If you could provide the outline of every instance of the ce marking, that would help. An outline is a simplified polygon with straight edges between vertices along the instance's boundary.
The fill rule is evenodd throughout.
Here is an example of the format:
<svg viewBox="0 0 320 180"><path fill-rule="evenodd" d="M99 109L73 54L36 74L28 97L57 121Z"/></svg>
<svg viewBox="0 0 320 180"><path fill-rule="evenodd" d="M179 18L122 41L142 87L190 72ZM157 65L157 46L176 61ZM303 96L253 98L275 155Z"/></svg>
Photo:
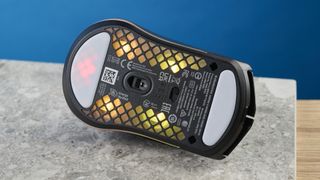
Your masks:
<svg viewBox="0 0 320 180"><path fill-rule="evenodd" d="M120 65L122 68L128 68L126 69L131 70L132 64L134 62L130 61L128 63L126 59L122 59L124 60L121 60Z"/></svg>

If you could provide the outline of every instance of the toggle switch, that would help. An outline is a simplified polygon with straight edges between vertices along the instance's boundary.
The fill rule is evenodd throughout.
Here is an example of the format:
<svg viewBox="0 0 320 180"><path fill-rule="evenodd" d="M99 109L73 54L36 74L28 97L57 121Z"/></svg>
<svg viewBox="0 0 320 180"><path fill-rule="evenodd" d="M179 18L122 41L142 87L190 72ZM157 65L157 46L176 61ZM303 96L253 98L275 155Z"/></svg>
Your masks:
<svg viewBox="0 0 320 180"><path fill-rule="evenodd" d="M146 94L150 91L151 87L151 83L150 79L146 76L140 73L134 72L130 72L125 76L124 81L124 86L127 91L132 91L139 94Z"/></svg>
<svg viewBox="0 0 320 180"><path fill-rule="evenodd" d="M169 97L172 102L176 102L176 101L178 98L180 91L178 87L173 87L171 90Z"/></svg>

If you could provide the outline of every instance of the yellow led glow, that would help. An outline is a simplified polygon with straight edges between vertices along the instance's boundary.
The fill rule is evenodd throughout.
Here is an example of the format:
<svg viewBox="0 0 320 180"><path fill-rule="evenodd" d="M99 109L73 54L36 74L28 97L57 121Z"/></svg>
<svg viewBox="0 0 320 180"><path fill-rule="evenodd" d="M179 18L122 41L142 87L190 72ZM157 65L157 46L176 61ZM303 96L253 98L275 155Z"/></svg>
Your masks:
<svg viewBox="0 0 320 180"><path fill-rule="evenodd" d="M134 117L132 121L134 125L138 125L140 121L136 116L135 119Z"/></svg>
<svg viewBox="0 0 320 180"><path fill-rule="evenodd" d="M191 69L198 70L199 70L199 66L197 64L193 64L191 67Z"/></svg>
<svg viewBox="0 0 320 180"><path fill-rule="evenodd" d="M119 114L123 114L125 111L124 107L122 106L121 106L117 108L117 110Z"/></svg>
<svg viewBox="0 0 320 180"><path fill-rule="evenodd" d="M153 126L154 125L158 123L158 119L156 117L152 117L151 119L150 117L150 122Z"/></svg>
<svg viewBox="0 0 320 180"><path fill-rule="evenodd" d="M175 65L171 67L172 72L175 73L179 72L179 70L180 70L178 65Z"/></svg>
<svg viewBox="0 0 320 180"><path fill-rule="evenodd" d="M146 121L143 123L143 127L146 129L150 128L151 125L150 124L148 121Z"/></svg>
<svg viewBox="0 0 320 180"><path fill-rule="evenodd" d="M103 101L106 103L110 102L110 97L107 95L103 97Z"/></svg>
<svg viewBox="0 0 320 180"><path fill-rule="evenodd" d="M182 60L183 61L179 62L179 65L181 69L183 69L187 67L187 65L186 61Z"/></svg>
<svg viewBox="0 0 320 180"><path fill-rule="evenodd" d="M206 61L200 57L181 52L161 46L159 46L141 37L136 38L134 34L125 28L110 28L106 30L112 34L112 45L115 51L116 56L121 57L125 56L128 60L133 60L136 58L141 63L147 61L152 67L158 64L162 70L170 69L172 73L177 73L181 70L188 67L194 70L198 70L208 65ZM137 106L133 109L132 105L129 101L123 105L118 98L112 101L110 96L106 95L94 104L89 115L94 117L97 121L106 123L113 119L114 123L129 126L134 126L137 128L143 128L151 132L157 133L159 135L169 137L174 140L182 140L186 138L184 133L182 131L181 127L175 126L171 126L170 122L166 119L166 115L162 112L159 113L150 108L145 112L142 106Z"/></svg>
<svg viewBox="0 0 320 180"><path fill-rule="evenodd" d="M106 104L107 109L110 111L114 109L114 105L110 102L111 103Z"/></svg>
<svg viewBox="0 0 320 180"><path fill-rule="evenodd" d="M142 55L138 57L139 62L142 63L146 61L146 59L144 55Z"/></svg>
<svg viewBox="0 0 320 180"><path fill-rule="evenodd" d="M149 62L152 67L156 65L157 63L157 62L154 58L149 61Z"/></svg>
<svg viewBox="0 0 320 180"><path fill-rule="evenodd" d="M161 54L160 54L156 56L156 58L159 63L163 61L164 60L164 56Z"/></svg>
<svg viewBox="0 0 320 180"><path fill-rule="evenodd" d="M150 50L146 52L146 56L148 59L152 58L153 54L152 54L151 50Z"/></svg>
<svg viewBox="0 0 320 180"><path fill-rule="evenodd" d="M166 135L170 137L171 136L173 135L173 132L171 128L170 128L165 131Z"/></svg>
<svg viewBox="0 0 320 180"><path fill-rule="evenodd" d="M127 40L124 38L120 38L120 43L123 47L126 43L127 45Z"/></svg>
<svg viewBox="0 0 320 180"><path fill-rule="evenodd" d="M117 110L114 110L110 112L110 114L112 118L116 118L118 115L116 111Z"/></svg>
<svg viewBox="0 0 320 180"><path fill-rule="evenodd" d="M134 39L134 35L132 33L128 33L130 34L127 34L127 37L129 41L133 40Z"/></svg>
<svg viewBox="0 0 320 180"><path fill-rule="evenodd" d="M146 40L141 37L139 37L138 40L139 43L141 44L145 42L145 41Z"/></svg>
<svg viewBox="0 0 320 180"><path fill-rule="evenodd" d="M149 48L148 44L146 43L142 45L142 50L146 52Z"/></svg>
<svg viewBox="0 0 320 180"><path fill-rule="evenodd" d="M103 106L104 104L102 100L100 99L96 101L96 105L99 107Z"/></svg>
<svg viewBox="0 0 320 180"><path fill-rule="evenodd" d="M140 114L139 117L140 121L145 121L147 118L146 114L144 113Z"/></svg>
<svg viewBox="0 0 320 180"><path fill-rule="evenodd" d="M181 128L176 126L173 126L173 127L174 132L178 133L177 132L181 131Z"/></svg>
<svg viewBox="0 0 320 180"><path fill-rule="evenodd" d="M111 118L109 114L107 114L103 116L104 121L106 121L106 122L110 120L111 120Z"/></svg>
<svg viewBox="0 0 320 180"><path fill-rule="evenodd" d="M170 50L167 50L164 52L164 56L167 58L171 56L172 54Z"/></svg>
<svg viewBox="0 0 320 180"><path fill-rule="evenodd" d="M121 115L122 122L123 121L127 121L129 118L127 114L125 114Z"/></svg>
<svg viewBox="0 0 320 180"><path fill-rule="evenodd" d="M138 114L142 113L143 111L143 110L142 106L137 106L136 109L135 109Z"/></svg>
<svg viewBox="0 0 320 180"><path fill-rule="evenodd" d="M113 45L114 49L116 49L120 48L120 44L117 40L117 42L114 42Z"/></svg>
<svg viewBox="0 0 320 180"><path fill-rule="evenodd" d="M124 53L122 49L118 49L116 52L116 55L119 57L121 57Z"/></svg>
<svg viewBox="0 0 320 180"><path fill-rule="evenodd" d="M155 133L156 132L158 133L162 131L162 127L159 125L158 125L154 126Z"/></svg>
<svg viewBox="0 0 320 180"><path fill-rule="evenodd" d="M168 64L166 62L162 62L160 65L161 69L164 70L168 68Z"/></svg>
<svg viewBox="0 0 320 180"><path fill-rule="evenodd" d="M191 64L195 62L194 58L191 56L190 55L187 59L188 64Z"/></svg>
<svg viewBox="0 0 320 180"><path fill-rule="evenodd" d="M127 54L127 56L128 60L132 60L135 56L133 52L131 52Z"/></svg>
<svg viewBox="0 0 320 180"><path fill-rule="evenodd" d="M169 122L166 120L162 122L161 125L164 129L168 128L169 126Z"/></svg>
<svg viewBox="0 0 320 180"><path fill-rule="evenodd" d="M107 110L105 106L102 106L99 110L101 114L103 114L107 112Z"/></svg>
<svg viewBox="0 0 320 180"><path fill-rule="evenodd" d="M153 52L155 55L159 53L160 53L160 48L156 46L156 47L153 48Z"/></svg>
<svg viewBox="0 0 320 180"><path fill-rule="evenodd" d="M161 113L157 114L158 119L161 121L165 119L165 115L162 111Z"/></svg>
<svg viewBox="0 0 320 180"><path fill-rule="evenodd" d="M181 70L187 68L190 64L190 68L194 70L199 70L207 65L206 61L200 57L196 56L191 56L187 53L176 51L178 50L168 49L162 46L157 46L151 41L146 42L146 40L141 37L135 38L133 33L124 28L119 30L115 29L111 29L111 33L113 30L117 32L112 35L113 39L113 46L116 51L116 55L121 58L125 53L128 60L133 60L136 56L139 62L143 63L148 60L149 63L152 67L160 63L160 69L165 70L170 67L170 68L173 73L177 73ZM123 35L122 29L124 31L126 35ZM183 58L188 57L185 59Z"/></svg>
<svg viewBox="0 0 320 180"><path fill-rule="evenodd" d="M141 49L140 48L136 48L134 51L135 55L138 56L142 53Z"/></svg>
<svg viewBox="0 0 320 180"><path fill-rule="evenodd" d="M181 132L177 134L177 138L180 140L182 140L186 137L185 136L183 132Z"/></svg>
<svg viewBox="0 0 320 180"><path fill-rule="evenodd" d="M200 67L201 68L205 67L207 65L206 61L202 59L202 60L199 61L198 64Z"/></svg>
<svg viewBox="0 0 320 180"><path fill-rule="evenodd" d="M119 38L123 36L123 32L120 30L116 32L117 37Z"/></svg>
<svg viewBox="0 0 320 180"><path fill-rule="evenodd" d="M94 111L93 114L94 118L96 118L96 119L100 117L100 115L98 111Z"/></svg>
<svg viewBox="0 0 320 180"><path fill-rule="evenodd" d="M127 45L123 46L123 51L124 49L125 53L128 53L131 49L130 45L129 44L125 44Z"/></svg>
<svg viewBox="0 0 320 180"><path fill-rule="evenodd" d="M121 105L121 103L120 98L119 100L118 98L114 100L114 105L117 107Z"/></svg>
<svg viewBox="0 0 320 180"><path fill-rule="evenodd" d="M146 111L147 116L150 117L154 116L154 113L152 109L150 109Z"/></svg>
<svg viewBox="0 0 320 180"><path fill-rule="evenodd" d="M182 54L181 53L177 53L175 56L175 57L177 61L181 61L183 58Z"/></svg>
<svg viewBox="0 0 320 180"><path fill-rule="evenodd" d="M138 46L138 42L135 40L133 40L130 44L132 48L136 48Z"/></svg>
<svg viewBox="0 0 320 180"><path fill-rule="evenodd" d="M107 95L103 97L109 103L105 106L102 105L97 112L96 108L96 104L100 105L102 101L97 101L95 106L94 104L92 109L93 113L92 114L98 121L103 122L107 122L114 118L114 124L122 124L128 126L134 126L138 128L143 128L151 132L153 132L163 136L169 137L174 140L181 140L185 139L185 134L181 131L181 127L175 126L170 127L169 121L165 119L165 115L162 111L156 115L153 109L149 109L146 111L143 110L142 106L137 106L135 109L137 110L132 109L132 106L130 102L125 103L124 106L121 106L121 102L118 98L110 102L110 97ZM107 110L106 106L112 110L109 114ZM115 106L119 106L118 107L114 111ZM125 108L128 108L127 114ZM172 67L178 66L177 64ZM101 114L103 115L101 118ZM137 116L138 111L138 118Z"/></svg>
<svg viewBox="0 0 320 180"><path fill-rule="evenodd" d="M172 66L174 64L175 64L176 61L175 61L174 57L171 57L167 59L169 65Z"/></svg>
<svg viewBox="0 0 320 180"><path fill-rule="evenodd" d="M129 102L128 102L124 105L126 110L130 110L132 107L131 103Z"/></svg>
<svg viewBox="0 0 320 180"><path fill-rule="evenodd" d="M135 116L136 114L134 110L130 110L128 113L131 118Z"/></svg>
<svg viewBox="0 0 320 180"><path fill-rule="evenodd" d="M121 124L122 123L120 119L121 118L116 118L114 121L115 124Z"/></svg>

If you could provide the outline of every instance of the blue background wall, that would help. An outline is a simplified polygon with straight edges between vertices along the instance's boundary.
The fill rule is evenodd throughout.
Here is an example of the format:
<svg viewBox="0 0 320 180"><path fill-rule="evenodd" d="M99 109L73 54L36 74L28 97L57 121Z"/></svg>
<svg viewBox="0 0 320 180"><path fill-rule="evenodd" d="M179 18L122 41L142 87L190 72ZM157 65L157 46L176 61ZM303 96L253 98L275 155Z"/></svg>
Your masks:
<svg viewBox="0 0 320 180"><path fill-rule="evenodd" d="M320 85L318 69L320 57L320 10L320 0L259 0L250 0L242 1L238 0L210 1L167 1L155 0L135 1L123 0L109 1L105 0L101 1L96 0L84 1L67 1L57 0L53 1L33 0L24 1L12 0L0 0L0 58L56 62L63 62L71 44L78 34L89 25L102 19L115 17L128 19L162 36L188 44L192 46L232 57L250 63L254 69L255 75L286 78L295 78L298 82L298 98L320 98Z"/></svg>

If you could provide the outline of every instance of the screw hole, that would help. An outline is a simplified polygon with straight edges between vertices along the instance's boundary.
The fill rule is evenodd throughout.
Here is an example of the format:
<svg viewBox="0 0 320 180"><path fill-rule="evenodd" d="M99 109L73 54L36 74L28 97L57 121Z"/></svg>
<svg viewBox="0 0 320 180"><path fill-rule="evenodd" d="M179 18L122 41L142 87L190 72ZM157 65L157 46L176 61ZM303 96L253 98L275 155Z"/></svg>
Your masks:
<svg viewBox="0 0 320 180"><path fill-rule="evenodd" d="M211 70L214 71L218 68L217 64L215 63L211 63L210 66Z"/></svg>
<svg viewBox="0 0 320 180"><path fill-rule="evenodd" d="M188 139L188 140L190 144L194 144L196 142L196 138L194 136L190 136Z"/></svg>

